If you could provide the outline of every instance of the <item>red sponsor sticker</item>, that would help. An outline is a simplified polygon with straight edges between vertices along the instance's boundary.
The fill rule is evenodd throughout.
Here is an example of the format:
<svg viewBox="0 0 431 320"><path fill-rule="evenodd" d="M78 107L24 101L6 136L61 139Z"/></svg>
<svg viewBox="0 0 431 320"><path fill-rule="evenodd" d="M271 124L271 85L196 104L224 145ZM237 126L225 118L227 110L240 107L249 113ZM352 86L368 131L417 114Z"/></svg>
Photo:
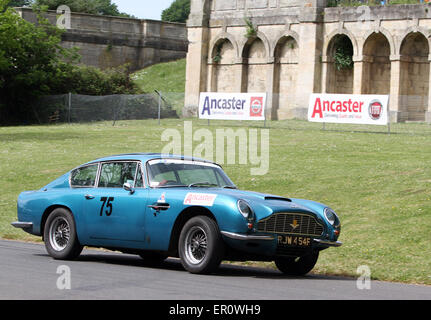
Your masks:
<svg viewBox="0 0 431 320"><path fill-rule="evenodd" d="M194 193L188 193L185 198L184 201L184 205L194 205L211 206L213 205L215 200L217 196L216 194L195 193Z"/></svg>

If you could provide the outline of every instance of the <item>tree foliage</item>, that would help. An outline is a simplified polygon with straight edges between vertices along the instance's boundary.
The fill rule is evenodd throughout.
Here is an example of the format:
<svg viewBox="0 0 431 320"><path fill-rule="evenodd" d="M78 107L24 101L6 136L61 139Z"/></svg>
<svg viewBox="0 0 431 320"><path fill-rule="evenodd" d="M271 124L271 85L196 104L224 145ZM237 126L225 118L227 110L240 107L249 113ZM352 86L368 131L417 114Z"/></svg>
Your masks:
<svg viewBox="0 0 431 320"><path fill-rule="evenodd" d="M62 31L52 25L38 12L38 25L33 24L21 18L13 8L8 7L9 0L0 0L0 118L15 119L25 117L29 114L28 104L41 95L49 93L53 81L61 74L68 71L69 67L68 62L76 61L78 57L75 50L66 50L60 46Z"/></svg>
<svg viewBox="0 0 431 320"><path fill-rule="evenodd" d="M38 6L47 6L48 10L55 10L61 5L66 5L70 8L72 12L77 12L93 14L115 16L130 17L134 17L130 15L125 13L121 13L118 8L117 5L110 0L34 0L34 3Z"/></svg>
<svg viewBox="0 0 431 320"><path fill-rule="evenodd" d="M125 94L136 94L138 90L137 85L130 79L130 72L127 65L126 65L115 68L112 68L105 70L90 66L75 66L69 70L69 72L61 74L57 79L55 84L51 89L51 94L62 94L70 92L75 94L92 95L100 96L102 95Z"/></svg>
<svg viewBox="0 0 431 320"><path fill-rule="evenodd" d="M185 23L187 20L190 13L190 0L175 0L171 5L169 8L165 9L162 13L162 21L175 22Z"/></svg>
<svg viewBox="0 0 431 320"><path fill-rule="evenodd" d="M133 93L137 90L130 78L127 68L116 69L105 71L90 67L76 66L80 59L76 49L66 49L61 46L61 36L63 32L43 17L43 12L35 8L38 18L38 23L34 24L21 18L14 9L8 6L8 0L0 0L0 123L29 123L35 120L34 102L42 95L47 95L71 92L75 93L99 95L122 93Z"/></svg>
<svg viewBox="0 0 431 320"><path fill-rule="evenodd" d="M20 7L29 6L31 5L33 0L11 0L8 5L10 7Z"/></svg>
<svg viewBox="0 0 431 320"><path fill-rule="evenodd" d="M335 65L338 71L339 70L352 69L354 65L353 58L353 46L349 38L343 35L338 37L335 41L335 50L333 58Z"/></svg>

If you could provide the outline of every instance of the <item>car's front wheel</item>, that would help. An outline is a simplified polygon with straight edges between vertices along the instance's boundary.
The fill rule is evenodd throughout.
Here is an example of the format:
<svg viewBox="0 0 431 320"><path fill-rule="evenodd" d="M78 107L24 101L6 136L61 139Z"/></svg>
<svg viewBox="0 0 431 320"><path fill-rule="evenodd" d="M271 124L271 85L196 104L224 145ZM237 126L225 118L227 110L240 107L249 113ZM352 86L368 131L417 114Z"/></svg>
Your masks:
<svg viewBox="0 0 431 320"><path fill-rule="evenodd" d="M182 265L188 272L195 273L205 274L210 273L216 270L222 261L224 253L224 244L216 222L212 219L206 216L198 216L189 220L184 226L181 232L179 240L179 254Z"/></svg>
<svg viewBox="0 0 431 320"><path fill-rule="evenodd" d="M47 219L44 230L44 240L46 249L49 255L58 260L72 260L78 257L83 250L83 246L79 243L76 232L75 222L71 213L64 208L58 208L51 212L51 213Z"/></svg>
<svg viewBox="0 0 431 320"><path fill-rule="evenodd" d="M311 271L314 267L317 262L319 256L319 252L313 252L306 255L297 258L293 257L279 257L275 259L275 263L278 269L285 274L290 275L297 276L301 276L305 275Z"/></svg>

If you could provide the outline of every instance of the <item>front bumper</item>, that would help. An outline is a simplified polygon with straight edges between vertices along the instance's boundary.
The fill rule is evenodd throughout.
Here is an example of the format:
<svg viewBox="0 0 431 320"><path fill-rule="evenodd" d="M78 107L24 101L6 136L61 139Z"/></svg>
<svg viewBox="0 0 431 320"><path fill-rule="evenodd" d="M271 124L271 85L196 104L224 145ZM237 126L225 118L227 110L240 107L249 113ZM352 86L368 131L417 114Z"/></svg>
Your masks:
<svg viewBox="0 0 431 320"><path fill-rule="evenodd" d="M343 243L339 241L331 241L319 239L313 239L314 242L319 244L331 247L338 247L342 246Z"/></svg>
<svg viewBox="0 0 431 320"><path fill-rule="evenodd" d="M248 241L255 240L271 241L275 239L275 236L269 235L251 235L236 233L221 231L221 234L231 239L236 240Z"/></svg>
<svg viewBox="0 0 431 320"><path fill-rule="evenodd" d="M25 229L32 229L33 227L33 223L31 222L22 222L16 221L18 222L12 222L11 225L16 228Z"/></svg>
<svg viewBox="0 0 431 320"><path fill-rule="evenodd" d="M274 242L275 244L276 239L276 235L268 235L248 234L229 232L225 231L221 231L221 234L225 237L230 240L239 240L239 242L257 241L270 242ZM342 247L343 243L339 241L333 241L314 238L313 243L315 247L325 248L332 247Z"/></svg>

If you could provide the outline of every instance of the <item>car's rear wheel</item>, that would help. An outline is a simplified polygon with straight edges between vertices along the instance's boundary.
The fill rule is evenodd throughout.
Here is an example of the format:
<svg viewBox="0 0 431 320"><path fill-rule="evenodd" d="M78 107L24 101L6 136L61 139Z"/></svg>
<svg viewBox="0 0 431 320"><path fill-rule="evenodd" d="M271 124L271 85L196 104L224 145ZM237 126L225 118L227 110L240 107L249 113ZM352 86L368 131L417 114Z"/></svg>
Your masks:
<svg viewBox="0 0 431 320"><path fill-rule="evenodd" d="M224 251L224 244L217 225L213 219L205 216L198 216L189 220L184 226L181 232L179 240L179 254L182 265L188 272L195 273L205 274L213 272L217 269L223 259Z"/></svg>
<svg viewBox="0 0 431 320"><path fill-rule="evenodd" d="M83 246L79 243L76 232L75 222L71 213L67 210L63 208L58 208L53 210L47 219L44 230L44 240L46 249L49 255L55 259L64 260L72 260L78 257L83 250Z"/></svg>
<svg viewBox="0 0 431 320"><path fill-rule="evenodd" d="M300 257L294 258L296 257L279 257L275 259L275 263L278 269L285 274L289 275L300 276L306 275L308 273L313 269L318 260L319 252L316 251Z"/></svg>

